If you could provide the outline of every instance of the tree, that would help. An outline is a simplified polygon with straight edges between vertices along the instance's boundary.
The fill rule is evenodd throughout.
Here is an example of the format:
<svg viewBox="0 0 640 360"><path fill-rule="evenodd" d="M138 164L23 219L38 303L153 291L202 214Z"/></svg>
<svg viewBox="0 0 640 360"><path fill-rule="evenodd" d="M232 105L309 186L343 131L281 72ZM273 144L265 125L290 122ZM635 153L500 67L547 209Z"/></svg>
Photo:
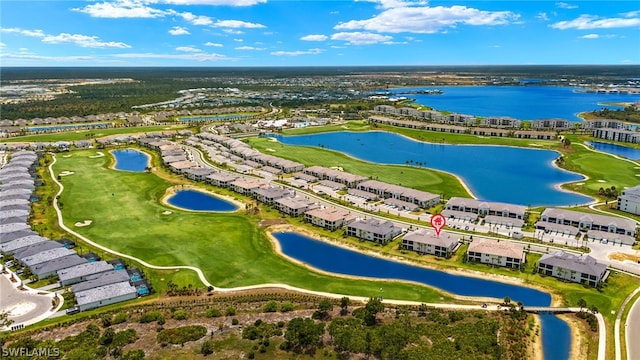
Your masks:
<svg viewBox="0 0 640 360"><path fill-rule="evenodd" d="M333 310L333 304L331 300L327 299L323 299L319 302L318 309L312 316L315 319L327 319L329 316L328 312L332 310Z"/></svg>
<svg viewBox="0 0 640 360"><path fill-rule="evenodd" d="M582 309L587 307L587 303L584 299L580 298L577 302L577 304L580 308L580 311L582 311Z"/></svg>
<svg viewBox="0 0 640 360"><path fill-rule="evenodd" d="M346 297L341 298L341 300L340 304L341 310L340 314L343 316L347 314L348 312L348 307L350 304L350 300L349 298L345 296Z"/></svg>
<svg viewBox="0 0 640 360"><path fill-rule="evenodd" d="M376 324L376 317L377 313L384 311L384 305L379 298L370 298L370 299L365 306L365 310L364 321L367 326L371 326Z"/></svg>
<svg viewBox="0 0 640 360"><path fill-rule="evenodd" d="M506 296L503 300L503 304L507 305L508 306L511 302L511 301L510 297Z"/></svg>
<svg viewBox="0 0 640 360"><path fill-rule="evenodd" d="M324 333L324 324L320 323L316 324L312 319L306 318L305 319L299 318L293 318L287 325L287 329L285 333L285 338L287 341L290 348L297 352L304 352L313 353L315 349L320 343L321 337Z"/></svg>
<svg viewBox="0 0 640 360"><path fill-rule="evenodd" d="M7 312L2 311L1 313L0 311L0 328L7 327L9 327L14 321L10 319L8 319L9 313Z"/></svg>
<svg viewBox="0 0 640 360"><path fill-rule="evenodd" d="M205 355L205 356L213 353L215 345L214 344L212 341L205 341L201 346L200 350L201 354Z"/></svg>

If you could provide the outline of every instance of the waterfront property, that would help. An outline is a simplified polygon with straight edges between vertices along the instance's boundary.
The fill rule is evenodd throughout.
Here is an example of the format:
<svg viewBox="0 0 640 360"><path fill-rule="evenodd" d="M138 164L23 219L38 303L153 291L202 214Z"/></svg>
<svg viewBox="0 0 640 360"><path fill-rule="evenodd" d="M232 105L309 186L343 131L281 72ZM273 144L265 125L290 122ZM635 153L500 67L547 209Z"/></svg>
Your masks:
<svg viewBox="0 0 640 360"><path fill-rule="evenodd" d="M511 268L519 268L525 263L525 255L523 246L507 241L497 241L485 239L471 241L467 251L467 260L486 264L506 267Z"/></svg>
<svg viewBox="0 0 640 360"><path fill-rule="evenodd" d="M524 226L524 221L526 214L526 206L496 202L492 202L466 198L452 197L447 203L443 212L442 212L445 217L457 218L471 221L477 218L477 216L466 215L469 214L480 215L485 218L485 222L493 224L520 227Z"/></svg>
<svg viewBox="0 0 640 360"><path fill-rule="evenodd" d="M640 215L640 185L631 188L625 189L621 192L618 198L617 203L617 209L623 211L634 214Z"/></svg>
<svg viewBox="0 0 640 360"><path fill-rule="evenodd" d="M615 141L631 143L640 143L640 132L625 129L603 128L598 128L593 130L593 136L597 138Z"/></svg>
<svg viewBox="0 0 640 360"><path fill-rule="evenodd" d="M367 180L366 177L348 173L342 171L337 169L333 169L320 166L311 166L303 170L303 173L309 175L313 176L321 180L328 180L340 183L352 188L357 186L356 185L361 182Z"/></svg>
<svg viewBox="0 0 640 360"><path fill-rule="evenodd" d="M636 230L636 225L634 221L627 219L611 216L581 212L563 209L553 208L547 208L542 213L540 219L536 224L536 229L548 231L568 230L567 227L572 227L575 234L579 231L590 231L592 230L625 235L635 238ZM556 225L563 225L560 228Z"/></svg>
<svg viewBox="0 0 640 360"><path fill-rule="evenodd" d="M303 215L307 211L315 208L318 206L313 200L297 196L292 197L288 196L275 200L273 203L274 207L279 211L283 213L293 217L297 217Z"/></svg>
<svg viewBox="0 0 640 360"><path fill-rule="evenodd" d="M568 120L555 118L548 119L540 119L531 121L531 128L538 130L567 130L573 128L573 124Z"/></svg>
<svg viewBox="0 0 640 360"><path fill-rule="evenodd" d="M560 279L578 283L587 284L594 287L598 285L601 281L605 279L607 269L607 265L598 262L589 255L576 255L562 251L556 251L551 253L542 255L538 263L538 272L542 274L552 276Z"/></svg>
<svg viewBox="0 0 640 360"><path fill-rule="evenodd" d="M355 220L355 215L352 215L350 211L339 208L317 208L305 212L305 221L312 223L314 225L333 231L338 229Z"/></svg>
<svg viewBox="0 0 640 360"><path fill-rule="evenodd" d="M129 281L130 278L126 270L112 270L96 274L87 276L85 281L80 282L72 285L71 288L74 293L116 283Z"/></svg>
<svg viewBox="0 0 640 360"><path fill-rule="evenodd" d="M441 196L423 191L404 187L397 185L389 184L375 180L366 180L357 184L357 189L363 191L376 194L382 198L388 199L390 198L395 199L413 204L423 208L428 208L440 203Z"/></svg>
<svg viewBox="0 0 640 360"><path fill-rule="evenodd" d="M364 220L357 220L347 225L347 235L356 237L362 240L366 240L384 244L390 241L401 233L402 229L397 227L390 221L383 221L372 218Z"/></svg>
<svg viewBox="0 0 640 360"><path fill-rule="evenodd" d="M443 232L438 236L434 231L427 229L419 229L408 233L403 237L402 244L403 248L425 254L429 254L442 257L450 257L459 243L460 237L457 235Z"/></svg>

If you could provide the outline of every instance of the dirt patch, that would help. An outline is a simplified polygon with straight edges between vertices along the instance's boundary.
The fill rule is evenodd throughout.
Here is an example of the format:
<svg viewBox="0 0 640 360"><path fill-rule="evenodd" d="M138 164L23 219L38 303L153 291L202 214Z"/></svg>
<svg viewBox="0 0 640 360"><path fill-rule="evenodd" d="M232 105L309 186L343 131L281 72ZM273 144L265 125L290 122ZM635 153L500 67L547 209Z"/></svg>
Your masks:
<svg viewBox="0 0 640 360"><path fill-rule="evenodd" d="M625 261L627 260L632 261L637 263L640 262L640 256L631 254L621 253L619 253L615 252L617 253L612 253L608 255L609 258L613 260L621 261Z"/></svg>
<svg viewBox="0 0 640 360"><path fill-rule="evenodd" d="M263 228L268 227L274 225L287 224L288 222L284 219L264 219L259 222L259 226Z"/></svg>

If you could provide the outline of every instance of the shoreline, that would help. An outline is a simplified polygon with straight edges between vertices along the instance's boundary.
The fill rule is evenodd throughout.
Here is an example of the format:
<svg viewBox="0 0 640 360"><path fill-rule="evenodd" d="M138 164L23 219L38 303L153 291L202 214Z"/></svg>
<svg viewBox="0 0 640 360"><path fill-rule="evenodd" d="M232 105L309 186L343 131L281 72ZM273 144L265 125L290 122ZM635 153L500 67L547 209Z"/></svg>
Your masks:
<svg viewBox="0 0 640 360"><path fill-rule="evenodd" d="M571 331L571 336L572 338L569 359L574 360L580 360L588 358L588 344L584 338L584 332L583 325L576 319L566 314L559 314L558 317L559 318L567 323Z"/></svg>
<svg viewBox="0 0 640 360"><path fill-rule="evenodd" d="M116 168L118 162L117 161L117 157L112 153L115 151L123 150L124 149L112 149L108 151L111 156L112 156L113 162L113 163L109 165L109 169L117 171L130 172L140 172L138 171L125 170ZM147 167L151 166L151 164L152 156L146 152L138 149L132 148L125 148L124 150L129 150L136 151L141 153L147 157Z"/></svg>
<svg viewBox="0 0 640 360"><path fill-rule="evenodd" d="M161 204L171 208L180 210L182 211L200 213L233 213L238 211L244 208L245 204L238 200L231 197L208 191L196 186L189 184L183 184L181 185L174 185L167 188L164 195L160 199ZM202 210L193 210L173 205L168 202L168 199L174 195L181 190L190 190L197 191L210 196L216 197L229 202L236 206L236 209L231 211L224 211Z"/></svg>

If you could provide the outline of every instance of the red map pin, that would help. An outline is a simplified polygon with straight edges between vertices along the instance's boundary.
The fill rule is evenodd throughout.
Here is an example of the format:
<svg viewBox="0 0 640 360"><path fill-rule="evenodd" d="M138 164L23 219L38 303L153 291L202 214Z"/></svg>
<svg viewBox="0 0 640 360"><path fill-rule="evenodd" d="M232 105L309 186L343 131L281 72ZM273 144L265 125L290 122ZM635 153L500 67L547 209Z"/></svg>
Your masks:
<svg viewBox="0 0 640 360"><path fill-rule="evenodd" d="M436 231L436 235L439 236L441 229L445 227L446 223L446 219L442 214L437 214L432 216L430 222L432 226Z"/></svg>

